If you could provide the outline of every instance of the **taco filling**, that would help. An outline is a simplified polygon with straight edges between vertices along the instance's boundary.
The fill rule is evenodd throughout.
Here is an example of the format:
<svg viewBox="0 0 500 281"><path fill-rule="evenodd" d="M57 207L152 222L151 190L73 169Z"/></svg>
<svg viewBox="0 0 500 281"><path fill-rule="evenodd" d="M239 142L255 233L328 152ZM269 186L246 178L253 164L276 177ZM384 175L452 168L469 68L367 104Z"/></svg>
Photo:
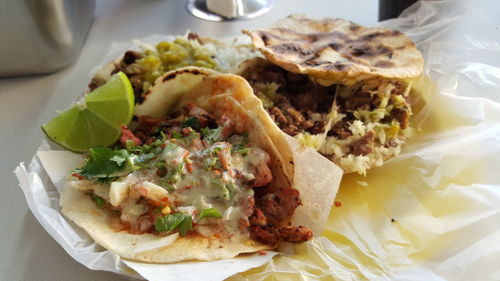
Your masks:
<svg viewBox="0 0 500 281"><path fill-rule="evenodd" d="M244 60L256 56L255 52L245 44L236 44L227 45L213 39L203 38L194 33L189 33L182 36L178 36L172 41L163 41L153 45L143 43L139 45L139 49L131 50L127 50L122 57L118 60L105 66L104 68L97 72L88 86L89 90L93 90L102 85L109 79L110 75L121 71L128 77L133 87L135 98L138 103L142 103L144 97L157 78L169 71L175 70L182 67L189 66L202 67L224 72L229 72Z"/></svg>
<svg viewBox="0 0 500 281"><path fill-rule="evenodd" d="M249 141L247 134L235 132L234 121L226 115L216 119L203 109L188 103L181 111L164 118L155 118L141 115L131 130L124 126L120 147L92 149L84 166L76 171L70 184L73 188L88 193L98 208L104 209L109 213L108 226L116 231L125 231L131 234L152 234L161 237L179 233L180 237L216 237L220 239L236 240L245 237L273 246L282 241L301 242L311 239L312 233L307 227L283 225L301 203L298 191L290 187L274 188L267 187L274 180L270 167L271 157L267 152Z"/></svg>

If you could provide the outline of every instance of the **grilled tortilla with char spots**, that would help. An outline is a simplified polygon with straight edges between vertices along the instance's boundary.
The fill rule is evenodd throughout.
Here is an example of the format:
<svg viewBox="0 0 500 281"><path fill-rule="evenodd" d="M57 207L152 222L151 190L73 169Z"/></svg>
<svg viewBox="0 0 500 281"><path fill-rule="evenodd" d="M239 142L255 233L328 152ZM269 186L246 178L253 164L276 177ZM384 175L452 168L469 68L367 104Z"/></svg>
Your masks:
<svg viewBox="0 0 500 281"><path fill-rule="evenodd" d="M353 172L364 174L372 167L381 165L387 159L399 154L402 145L411 131L409 124L411 109L409 97L411 79L421 73L423 66L422 56L411 40L401 33L381 28L366 28L341 19L330 19L314 20L296 14L281 21L273 28L263 30L243 31L251 38L256 49L260 50L267 60L258 58L246 61L241 65L238 73L250 81L256 95L263 100L264 106L279 128L288 134L294 136L305 144L313 147L339 165L348 173Z"/></svg>
<svg viewBox="0 0 500 281"><path fill-rule="evenodd" d="M259 50L273 63L293 73L307 74L322 85L327 86L337 83L346 84L352 84L357 81L375 77L382 77L402 79L417 77L423 69L423 58L411 40L402 33L382 28L367 28L342 19L330 19L314 20L298 15L292 15L279 22L275 27L264 30L242 31L250 36L255 47Z"/></svg>

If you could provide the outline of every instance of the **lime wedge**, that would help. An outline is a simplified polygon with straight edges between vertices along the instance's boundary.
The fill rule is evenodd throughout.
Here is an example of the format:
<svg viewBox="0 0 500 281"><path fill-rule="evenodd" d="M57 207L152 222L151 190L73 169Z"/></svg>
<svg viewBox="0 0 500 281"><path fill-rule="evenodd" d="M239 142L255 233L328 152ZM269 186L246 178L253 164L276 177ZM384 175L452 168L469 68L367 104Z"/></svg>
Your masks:
<svg viewBox="0 0 500 281"><path fill-rule="evenodd" d="M90 93L81 101L59 115L42 126L42 130L51 140L68 149L77 152L82 152L97 146L103 147L110 146L118 140L121 134L120 126L123 124L128 125L133 117L134 109L134 96L132 87L127 77L124 73L120 72L111 77L107 83Z"/></svg>

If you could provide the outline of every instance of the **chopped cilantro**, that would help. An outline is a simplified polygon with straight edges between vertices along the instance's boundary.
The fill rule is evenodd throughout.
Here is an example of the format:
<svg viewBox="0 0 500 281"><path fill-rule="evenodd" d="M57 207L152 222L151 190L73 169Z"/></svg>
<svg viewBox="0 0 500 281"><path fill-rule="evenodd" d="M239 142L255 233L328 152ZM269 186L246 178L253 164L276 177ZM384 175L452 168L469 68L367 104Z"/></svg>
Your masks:
<svg viewBox="0 0 500 281"><path fill-rule="evenodd" d="M160 185L169 191L171 189L175 190L176 188L172 185L179 181L184 173L184 164L185 163L181 162L174 169L170 168L166 176L162 177L160 180Z"/></svg>
<svg viewBox="0 0 500 281"><path fill-rule="evenodd" d="M154 162L156 163L154 164L156 168L165 168L167 167L165 162L159 161L158 162Z"/></svg>
<svg viewBox="0 0 500 281"><path fill-rule="evenodd" d="M188 117L183 123L182 126L183 128L190 127L195 130L199 130L199 121L197 117L191 116L192 117Z"/></svg>
<svg viewBox="0 0 500 281"><path fill-rule="evenodd" d="M182 237L186 236L186 235L188 231L193 229L192 217L189 215L185 215L185 216L182 222L179 224L178 229L179 232Z"/></svg>
<svg viewBox="0 0 500 281"><path fill-rule="evenodd" d="M204 218L208 217L221 218L222 216L220 212L214 208L209 208L207 209L203 209L200 213L198 221L200 221Z"/></svg>
<svg viewBox="0 0 500 281"><path fill-rule="evenodd" d="M232 152L235 153L239 153L245 156L249 151L248 144L248 134L246 131L243 135L242 133L242 139L240 143L238 143L232 144Z"/></svg>
<svg viewBox="0 0 500 281"><path fill-rule="evenodd" d="M174 192L176 189L176 187L171 183L166 180L162 179L160 179L159 185L165 189L170 192Z"/></svg>
<svg viewBox="0 0 500 281"><path fill-rule="evenodd" d="M106 200L101 197L94 194L92 194L91 197L92 199L99 208L104 208L106 202L104 201Z"/></svg>
<svg viewBox="0 0 500 281"><path fill-rule="evenodd" d="M220 139L222 135L222 127L219 127L215 129L203 128L201 129L201 133L204 139L205 140L210 144L212 144L220 140Z"/></svg>
<svg viewBox="0 0 500 281"><path fill-rule="evenodd" d="M225 193L225 197L223 197L227 200L231 200L233 199L236 192L236 187L235 185L231 183L228 183L224 185L226 190L228 190Z"/></svg>
<svg viewBox="0 0 500 281"><path fill-rule="evenodd" d="M175 173L181 175L182 175L184 170L184 164L185 163L181 162L175 167Z"/></svg>
<svg viewBox="0 0 500 281"><path fill-rule="evenodd" d="M136 148L137 147L136 143L132 140L126 140L125 145L125 146L128 152L129 151L130 151Z"/></svg>
<svg viewBox="0 0 500 281"><path fill-rule="evenodd" d="M203 168L207 170L211 169L216 170L220 170L223 168L221 163L220 162L219 158L213 157L207 157L203 163Z"/></svg>
<svg viewBox="0 0 500 281"><path fill-rule="evenodd" d="M183 135L175 131L172 133L172 138L175 139L180 139L184 136Z"/></svg>
<svg viewBox="0 0 500 281"><path fill-rule="evenodd" d="M79 172L82 176L89 179L93 179L106 178L121 175L127 174L129 169L125 169L128 167L130 168L131 165L126 165L129 159L130 155L126 150L122 149L118 150L114 150L106 148L90 148L90 154L85 165L81 169Z"/></svg>
<svg viewBox="0 0 500 281"><path fill-rule="evenodd" d="M251 148L245 147L243 148L238 148L235 150L236 149L231 150L235 153L239 153L243 155L244 156L246 156L248 153L250 149Z"/></svg>
<svg viewBox="0 0 500 281"><path fill-rule="evenodd" d="M169 214L161 217L157 217L155 221L154 227L156 231L161 232L165 231L168 232L172 232L177 228L181 236L185 236L189 230L193 230L191 215L186 214L182 213L172 213L174 214Z"/></svg>
<svg viewBox="0 0 500 281"><path fill-rule="evenodd" d="M213 185L215 185L215 187L219 188L222 193L218 196L216 198L222 199L226 201L231 200L233 199L236 192L236 187L235 185L231 183L227 183L225 184L215 180L210 183Z"/></svg>

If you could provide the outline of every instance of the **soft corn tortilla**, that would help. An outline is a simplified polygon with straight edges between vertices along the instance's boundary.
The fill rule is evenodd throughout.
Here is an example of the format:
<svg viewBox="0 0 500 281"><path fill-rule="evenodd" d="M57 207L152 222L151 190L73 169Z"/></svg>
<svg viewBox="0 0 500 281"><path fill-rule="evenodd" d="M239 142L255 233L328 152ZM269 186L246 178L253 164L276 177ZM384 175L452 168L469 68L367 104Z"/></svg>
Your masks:
<svg viewBox="0 0 500 281"><path fill-rule="evenodd" d="M327 86L337 83L349 84L372 77L400 78L398 79L417 77L423 69L423 57L410 39L400 32L378 27L367 28L342 19L334 18L327 18L320 20L310 19L302 15L292 15L280 21L274 28L249 31L243 31L250 36L255 47L259 50L273 63L291 72L309 75L317 80L322 86Z"/></svg>
<svg viewBox="0 0 500 281"><path fill-rule="evenodd" d="M272 127L266 127L271 121L263 109L258 99L252 95L251 88L243 78L233 75L219 74L211 70L196 68L184 68L167 74L157 80L142 104L136 107L136 115L164 116L174 110L182 108L186 103L192 103L206 110L217 118L225 114L237 122L236 132L248 132L250 141L268 152L271 157L271 169L273 173L273 186L290 186L294 171L293 154L284 134ZM62 212L79 226L85 229L96 242L124 258L153 263L169 263L187 260L202 260L207 261L234 257L239 254L268 249L273 247L246 238L239 240L233 240L211 237L192 236L178 239L173 244L142 252L137 252L137 247L146 242L159 239L159 237L151 234L134 235L124 231L117 232L110 228L108 224L109 214L107 210L98 208L89 196L66 185L61 198ZM326 218L332 202L324 208L315 207L315 216L323 210ZM280 144L279 152L275 144ZM336 193L337 182L333 191Z"/></svg>

